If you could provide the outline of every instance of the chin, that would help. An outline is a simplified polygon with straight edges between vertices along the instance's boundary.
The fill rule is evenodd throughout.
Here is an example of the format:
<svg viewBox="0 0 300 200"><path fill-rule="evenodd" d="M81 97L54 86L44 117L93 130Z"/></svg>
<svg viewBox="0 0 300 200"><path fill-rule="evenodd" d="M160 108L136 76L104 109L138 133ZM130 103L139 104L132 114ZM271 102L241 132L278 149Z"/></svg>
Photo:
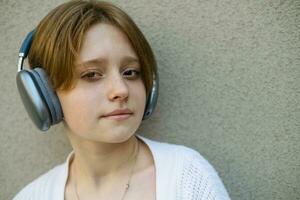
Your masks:
<svg viewBox="0 0 300 200"><path fill-rule="evenodd" d="M116 133L117 132L110 134L107 138L107 142L112 143L122 143L128 141L131 137L135 135L135 133L128 133L120 132Z"/></svg>

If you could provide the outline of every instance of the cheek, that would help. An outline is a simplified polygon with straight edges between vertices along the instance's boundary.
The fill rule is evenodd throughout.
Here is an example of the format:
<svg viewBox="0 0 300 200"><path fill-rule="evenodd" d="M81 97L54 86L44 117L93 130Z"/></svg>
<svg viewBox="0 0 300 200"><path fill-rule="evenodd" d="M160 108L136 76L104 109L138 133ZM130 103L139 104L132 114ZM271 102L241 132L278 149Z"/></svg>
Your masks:
<svg viewBox="0 0 300 200"><path fill-rule="evenodd" d="M79 91L78 92L72 91L74 92L71 92L66 95L63 94L59 96L63 111L65 120L70 127L78 129L81 127L88 125L88 123L83 123L85 122L93 116L97 114L96 111L93 100L95 97L91 94L83 93Z"/></svg>
<svg viewBox="0 0 300 200"><path fill-rule="evenodd" d="M134 104L135 102L136 109L137 109L143 114L146 102L146 91L143 83L141 82L140 84L136 85L132 88L131 89L131 94L133 98Z"/></svg>

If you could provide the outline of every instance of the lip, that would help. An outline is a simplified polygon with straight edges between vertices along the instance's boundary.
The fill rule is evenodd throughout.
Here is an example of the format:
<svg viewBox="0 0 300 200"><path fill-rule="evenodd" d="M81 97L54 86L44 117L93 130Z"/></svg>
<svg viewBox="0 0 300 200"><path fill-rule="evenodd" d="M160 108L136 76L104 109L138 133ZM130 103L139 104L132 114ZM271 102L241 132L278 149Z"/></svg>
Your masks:
<svg viewBox="0 0 300 200"><path fill-rule="evenodd" d="M132 116L132 114L120 114L118 115L112 115L104 117L104 119L107 119L119 121L125 120Z"/></svg>
<svg viewBox="0 0 300 200"><path fill-rule="evenodd" d="M118 118L122 119L123 118L127 118L133 114L133 112L129 109L116 109L118 110L114 110L114 111L104 115L101 117L107 117L114 118L118 119Z"/></svg>

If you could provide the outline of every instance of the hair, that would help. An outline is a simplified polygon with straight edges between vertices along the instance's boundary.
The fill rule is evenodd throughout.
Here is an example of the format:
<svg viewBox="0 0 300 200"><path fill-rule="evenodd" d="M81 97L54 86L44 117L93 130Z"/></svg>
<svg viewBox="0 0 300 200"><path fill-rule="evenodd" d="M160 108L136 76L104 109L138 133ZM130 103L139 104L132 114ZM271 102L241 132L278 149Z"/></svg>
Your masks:
<svg viewBox="0 0 300 200"><path fill-rule="evenodd" d="M37 67L42 67L48 74L54 89L69 90L74 86L75 81L75 62L78 57L83 42L84 36L88 29L92 26L99 23L107 23L117 27L127 36L134 50L138 57L141 67L141 76L148 96L152 88L153 76L157 69L155 58L151 48L143 34L131 18L122 10L118 7L110 3L101 1L89 1L79 0L68 2L60 5L52 10L44 17L36 28L34 38L28 56L28 61L31 69Z"/></svg>

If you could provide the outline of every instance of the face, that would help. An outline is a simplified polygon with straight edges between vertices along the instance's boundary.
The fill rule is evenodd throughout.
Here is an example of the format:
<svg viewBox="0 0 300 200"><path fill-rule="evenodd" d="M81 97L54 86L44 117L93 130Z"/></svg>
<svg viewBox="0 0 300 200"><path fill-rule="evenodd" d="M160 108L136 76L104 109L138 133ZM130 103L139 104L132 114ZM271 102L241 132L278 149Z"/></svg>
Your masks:
<svg viewBox="0 0 300 200"><path fill-rule="evenodd" d="M143 116L146 100L146 93L140 72L141 68L138 58L129 41L124 33L114 26L102 23L92 26L86 33L79 56L78 60L76 60L76 74L75 87L68 91L62 91L58 90L57 93L61 103L64 115L64 122L70 135L74 135L78 138L107 143L115 143L124 142L132 136L140 125ZM129 109L130 114L124 115L106 116L110 113L120 109Z"/></svg>

